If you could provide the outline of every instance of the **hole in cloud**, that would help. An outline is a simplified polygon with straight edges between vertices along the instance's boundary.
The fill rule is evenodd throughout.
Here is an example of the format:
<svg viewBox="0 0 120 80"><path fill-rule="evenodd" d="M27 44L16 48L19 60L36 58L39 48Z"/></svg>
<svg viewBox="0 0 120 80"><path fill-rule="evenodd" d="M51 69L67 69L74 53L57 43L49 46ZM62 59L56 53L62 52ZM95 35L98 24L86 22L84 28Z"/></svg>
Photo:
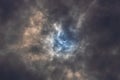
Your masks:
<svg viewBox="0 0 120 80"><path fill-rule="evenodd" d="M53 49L58 52L70 52L72 49L74 45L74 42L70 39L69 38L67 34L63 32L57 32L54 36L54 45Z"/></svg>
<svg viewBox="0 0 120 80"><path fill-rule="evenodd" d="M76 41L70 37L73 35L70 36L70 34L68 34L66 30L62 30L61 25L57 26L58 25L55 25L56 29L56 31L53 35L53 50L59 54L60 53L64 54L71 53L75 50L76 45Z"/></svg>

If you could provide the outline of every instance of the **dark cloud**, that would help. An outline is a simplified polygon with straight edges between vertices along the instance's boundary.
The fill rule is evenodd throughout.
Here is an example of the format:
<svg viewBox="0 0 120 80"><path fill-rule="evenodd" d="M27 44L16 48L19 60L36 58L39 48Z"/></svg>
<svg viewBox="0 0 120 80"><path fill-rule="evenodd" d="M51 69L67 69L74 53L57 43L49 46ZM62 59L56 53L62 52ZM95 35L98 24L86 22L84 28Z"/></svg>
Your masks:
<svg viewBox="0 0 120 80"><path fill-rule="evenodd" d="M35 3L34 1L28 0L0 0L0 21L1 23L5 23L6 21L15 19L16 21L16 18L19 18L21 14L19 14L20 10L23 11L30 8L27 7L29 7Z"/></svg>
<svg viewBox="0 0 120 80"><path fill-rule="evenodd" d="M83 36L84 40L86 40L89 45L85 48L85 52L81 53L82 52L78 50L77 54L75 59L70 59L65 61L59 59L55 59L51 62L41 62L37 61L32 64L32 68L34 65L38 71L34 72L30 71L28 66L27 66L19 55L15 55L18 53L0 53L5 55L0 55L0 80L47 80L46 78L50 77L54 80L59 79L57 78L62 77L62 73L64 72L65 66L75 72L84 68L86 73L88 76L88 80L93 80L91 76L96 78L99 80L119 80L120 68L119 70L120 64L120 53L119 55L120 51L119 49L120 45L120 13L119 7L120 9L120 1L118 0L96 0L96 2L91 8L87 7L92 3L93 0L61 0L45 0L39 2L45 10L47 9L46 15L47 14L48 14L47 18L49 23L52 24L52 23L61 21L63 24L63 29L70 35L74 37L74 36L69 30L69 28L75 26L78 21L79 15L84 12L86 13L85 17L85 21L83 23L80 34L76 34L77 36L78 37L74 39L78 39L81 38L81 34ZM29 8L34 2L22 0L0 0L0 52L5 51L10 52L5 45L15 44L16 42L21 40L22 30L23 25L21 24L26 24L25 19L21 19L21 16L25 16L29 17L30 16L21 13L18 11L22 11L26 10L29 11ZM45 52L41 50L43 45L32 45L34 46L29 46L29 48L28 52L24 49L18 50L23 54L29 54L30 52L36 55L40 55L35 53L43 52L44 53ZM43 30L43 34L48 34L49 29L49 25L45 23ZM48 70L48 66L53 66L56 68L52 71ZM10 25L6 25L8 21L12 21ZM38 7L38 5L37 5L33 7ZM83 63L85 67L82 66ZM26 52L23 51L25 50Z"/></svg>
<svg viewBox="0 0 120 80"><path fill-rule="evenodd" d="M95 72L94 75L94 76L97 75L98 79L101 80L119 80L118 74L120 74L120 70L119 68L120 64L119 61L120 53L119 55L120 39L120 26L120 13L119 15L120 10L118 9L119 7L120 1L116 0L117 1L111 0L107 1L102 0L98 1L96 5L94 5L93 9L89 10L92 11L88 13L89 17L88 15L86 22L85 23L86 26L84 28L86 32L86 35L89 37L90 45L87 47L85 55L87 52L90 58L88 62L88 66L90 70L91 71ZM90 74L92 74L91 72Z"/></svg>
<svg viewBox="0 0 120 80"><path fill-rule="evenodd" d="M21 16L25 16L24 11L26 8L29 12L28 3L29 4L29 8L31 6L30 2L27 3L25 0L0 0L0 40L1 38L0 43L0 80L38 80L37 78L38 78L42 80L44 78L39 76L36 78L36 76L38 76L29 70L28 69L25 65L23 61L24 60L21 60L20 56L15 53L11 52L11 50L8 50L8 46L12 45L13 44L17 43L17 41L21 40L21 35L22 35L21 31L23 27L24 23L25 25L27 21L25 22ZM24 12L20 14L21 11L22 11ZM26 18L28 17L24 18L24 19L28 19ZM29 16L29 15L30 14L26 15ZM7 50L8 53L6 53ZM13 49L12 51L14 51ZM5 53L4 51L5 50Z"/></svg>
<svg viewBox="0 0 120 80"><path fill-rule="evenodd" d="M0 55L0 79L3 80L40 80L38 79L44 80L44 77L41 73L41 76L37 76L39 75L33 73L33 72L28 69L30 68L27 68L22 60L21 60L19 55L16 55L16 53L9 53L6 55Z"/></svg>
<svg viewBox="0 0 120 80"><path fill-rule="evenodd" d="M14 13L23 5L24 1L25 0L0 0L0 17L2 22L3 22L10 18L11 17L12 19L11 15L12 16L16 15ZM21 6L21 4L22 4L22 5Z"/></svg>

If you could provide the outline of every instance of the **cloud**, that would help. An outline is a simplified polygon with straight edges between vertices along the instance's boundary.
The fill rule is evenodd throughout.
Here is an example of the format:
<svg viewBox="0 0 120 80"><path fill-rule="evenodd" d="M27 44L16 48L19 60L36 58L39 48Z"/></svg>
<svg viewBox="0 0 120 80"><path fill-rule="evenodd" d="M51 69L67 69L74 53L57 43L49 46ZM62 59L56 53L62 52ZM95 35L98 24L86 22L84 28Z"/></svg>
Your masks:
<svg viewBox="0 0 120 80"><path fill-rule="evenodd" d="M120 52L119 48L120 46L120 27L119 29L120 23L120 12L119 8L120 0L113 1L115 0L98 0L92 5L93 0L56 0L50 0L52 1L46 0L42 1L42 0L0 0L0 53L0 79L5 80L45 80L49 79L53 80L65 78L67 80L67 78L72 79L76 77L76 75L79 80L82 75L86 77L87 75L88 80L100 79L101 80L119 80L120 69L119 71L120 64L119 62ZM52 24L56 22L60 22L64 25L62 27L70 36L73 35L69 30L70 29L76 28L78 32L76 35L75 39L81 40L80 46L76 52L74 57L65 60L60 58L55 57L51 59L52 58L48 55L49 49L45 46L49 46L41 41L44 41L46 36L49 35L54 30Z"/></svg>

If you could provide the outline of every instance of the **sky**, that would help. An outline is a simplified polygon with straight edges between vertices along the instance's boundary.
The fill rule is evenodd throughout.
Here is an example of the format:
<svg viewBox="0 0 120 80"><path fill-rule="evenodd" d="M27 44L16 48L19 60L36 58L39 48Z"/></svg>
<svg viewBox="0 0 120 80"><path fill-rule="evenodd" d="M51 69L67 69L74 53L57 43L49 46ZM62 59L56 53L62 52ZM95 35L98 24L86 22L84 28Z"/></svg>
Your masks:
<svg viewBox="0 0 120 80"><path fill-rule="evenodd" d="M120 80L120 68L119 70L120 64L120 48L119 50L120 44L120 8L119 10L120 4L120 0L0 0L0 80ZM66 54L63 52L59 53L53 49L58 47L62 49L66 46L70 51ZM57 39L57 43L54 43L55 39ZM60 37L62 33L62 40Z"/></svg>

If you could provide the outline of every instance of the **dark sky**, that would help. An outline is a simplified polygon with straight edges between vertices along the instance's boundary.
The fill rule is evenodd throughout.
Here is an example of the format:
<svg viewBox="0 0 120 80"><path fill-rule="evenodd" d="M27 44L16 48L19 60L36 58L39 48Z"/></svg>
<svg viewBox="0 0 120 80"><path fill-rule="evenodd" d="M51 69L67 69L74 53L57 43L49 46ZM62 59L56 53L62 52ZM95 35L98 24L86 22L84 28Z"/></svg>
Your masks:
<svg viewBox="0 0 120 80"><path fill-rule="evenodd" d="M120 80L120 46L120 0L33 0L0 0L0 80L80 80L80 79L79 78L75 79L69 79L65 78L66 74L65 75L64 70L67 68L74 72L78 71L83 70L87 76L87 79L86 77L82 79L81 80L116 80ZM47 54L46 51L42 50L43 49L43 45L41 44L37 45L33 43L33 44L26 48L21 48L20 46L21 42L24 38L24 34L23 34L26 28L29 28L29 20L33 14L32 14L34 10L37 10L43 12L47 19L47 21L50 24L61 21L64 25L69 27L65 28L63 26L63 29L67 29L71 27L71 26L75 26L78 22L79 17L83 12L85 15L84 20L82 23L82 27L77 31L80 31L76 34L77 36L77 40L83 40L86 46L85 47L83 53L78 47L78 49L75 53L75 57L67 60L58 59L56 58L51 61L40 61L38 60L33 62L28 59L24 58L25 55L30 55L28 54L32 53L32 56L36 56ZM46 34L42 34L45 36L50 34L48 32L52 29L47 23L43 23L43 28L44 26L45 30L43 29ZM56 68L53 70L48 70L51 66ZM37 38L38 40L34 40L34 42L38 42L39 38ZM17 47L13 48L14 45L17 45ZM81 46L82 41L79 45ZM40 54L43 53L45 54ZM29 62L31 63L26 63ZM83 76L84 77L84 73Z"/></svg>

